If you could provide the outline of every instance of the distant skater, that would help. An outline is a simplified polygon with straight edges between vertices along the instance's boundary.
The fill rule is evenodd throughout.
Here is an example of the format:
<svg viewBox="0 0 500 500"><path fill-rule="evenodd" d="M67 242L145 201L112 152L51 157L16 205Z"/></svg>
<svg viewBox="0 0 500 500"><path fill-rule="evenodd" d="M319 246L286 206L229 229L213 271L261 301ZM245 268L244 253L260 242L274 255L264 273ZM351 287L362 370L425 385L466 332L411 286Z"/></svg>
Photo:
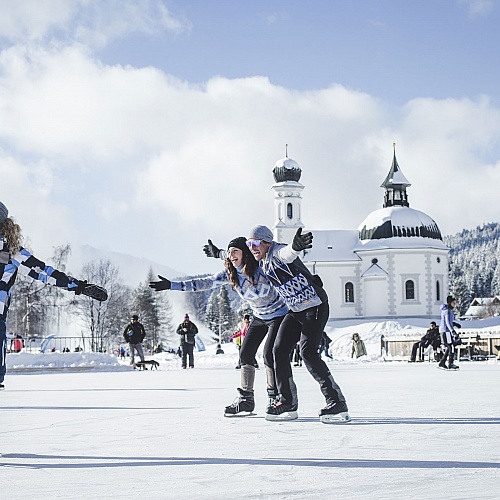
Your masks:
<svg viewBox="0 0 500 500"><path fill-rule="evenodd" d="M178 326L177 330L177 334L180 335L180 342L182 353L182 368L185 369L187 368L187 364L189 361L189 368L194 368L194 357L195 337L198 333L198 327L191 321L189 316L186 312L183 322Z"/></svg>
<svg viewBox="0 0 500 500"><path fill-rule="evenodd" d="M456 370L460 368L454 364L455 351L454 338L457 334L454 328L454 315L453 310L456 305L456 299L451 295L447 297L447 302L441 306L441 320L439 330L441 337L441 342L444 347L444 354L438 366L443 369ZM445 364L448 359L448 365Z"/></svg>
<svg viewBox="0 0 500 500"><path fill-rule="evenodd" d="M145 361L142 343L146 335L145 330L142 324L138 320L138 315L133 315L130 323L126 327L123 334L125 341L129 344L131 360L129 364L134 365L135 355L135 351L139 355L141 362Z"/></svg>

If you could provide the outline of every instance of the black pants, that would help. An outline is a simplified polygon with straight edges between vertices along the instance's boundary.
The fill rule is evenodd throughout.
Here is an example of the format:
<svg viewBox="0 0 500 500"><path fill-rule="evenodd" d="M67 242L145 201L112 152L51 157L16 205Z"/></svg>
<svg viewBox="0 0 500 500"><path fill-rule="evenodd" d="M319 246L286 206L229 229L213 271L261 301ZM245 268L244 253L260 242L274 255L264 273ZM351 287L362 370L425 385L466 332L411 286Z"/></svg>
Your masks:
<svg viewBox="0 0 500 500"><path fill-rule="evenodd" d="M194 344L191 344L184 342L181 344L182 352L182 367L186 367L188 358L189 358L189 365L190 367L194 367Z"/></svg>
<svg viewBox="0 0 500 500"><path fill-rule="evenodd" d="M346 401L338 385L333 378L330 371L318 352L323 331L329 317L329 305L326 301L320 305L301 312L288 312L279 328L273 350L274 354L276 380L279 393L282 401L288 404L296 404L298 400L296 388L293 380L289 357L296 343L300 340L300 350L302 358L309 372L318 383L327 403L335 401Z"/></svg>
<svg viewBox="0 0 500 500"><path fill-rule="evenodd" d="M411 361L415 362L416 361L417 353L418 351L419 357L419 361L423 361L423 345L421 341L414 343L413 346L411 355L410 360Z"/></svg>
<svg viewBox="0 0 500 500"><path fill-rule="evenodd" d="M269 397L277 397L277 391L274 370L273 347L279 327L283 320L284 315L270 320L265 320L255 317L250 324L242 344L240 351L240 359L241 365L249 365L254 366L255 362L255 357L258 349L267 334L267 338L263 352L264 364L266 368L267 388Z"/></svg>

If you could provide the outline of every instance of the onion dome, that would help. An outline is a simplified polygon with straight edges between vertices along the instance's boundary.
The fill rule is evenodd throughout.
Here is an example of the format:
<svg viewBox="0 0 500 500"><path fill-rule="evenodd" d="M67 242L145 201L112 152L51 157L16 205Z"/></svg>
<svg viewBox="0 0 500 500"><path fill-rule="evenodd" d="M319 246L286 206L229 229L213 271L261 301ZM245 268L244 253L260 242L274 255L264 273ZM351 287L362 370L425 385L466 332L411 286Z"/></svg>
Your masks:
<svg viewBox="0 0 500 500"><path fill-rule="evenodd" d="M361 241L391 238L428 238L438 240L442 240L442 235L435 221L425 213L408 207L393 206L383 208L372 212L360 225L358 229Z"/></svg>
<svg viewBox="0 0 500 500"><path fill-rule="evenodd" d="M286 148L286 156L276 162L273 171L273 175L276 183L289 181L293 181L298 182L301 176L301 169L297 162L290 158L288 158L287 147Z"/></svg>

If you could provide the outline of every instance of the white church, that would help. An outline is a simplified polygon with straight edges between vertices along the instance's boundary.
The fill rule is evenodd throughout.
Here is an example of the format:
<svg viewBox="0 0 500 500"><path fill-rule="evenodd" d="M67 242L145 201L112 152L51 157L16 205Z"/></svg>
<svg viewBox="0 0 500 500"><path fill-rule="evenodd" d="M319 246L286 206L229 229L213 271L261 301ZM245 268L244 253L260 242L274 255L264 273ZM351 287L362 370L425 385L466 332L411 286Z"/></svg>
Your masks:
<svg viewBox="0 0 500 500"><path fill-rule="evenodd" d="M440 231L435 221L423 212L410 208L406 191L410 184L399 167L394 149L393 161L388 174L381 186L385 189L383 208L371 212L356 230L317 230L305 228L314 234L313 248L305 252L303 260L313 273L320 275L329 297L331 319L388 318L435 318L440 316L440 306L446 298L448 287L448 247L443 243ZM273 172L275 183L272 187L274 194L274 224L273 229L275 241L290 243L299 226L304 228L301 211L302 192L305 186L300 183L301 171L299 164L287 156L276 163Z"/></svg>

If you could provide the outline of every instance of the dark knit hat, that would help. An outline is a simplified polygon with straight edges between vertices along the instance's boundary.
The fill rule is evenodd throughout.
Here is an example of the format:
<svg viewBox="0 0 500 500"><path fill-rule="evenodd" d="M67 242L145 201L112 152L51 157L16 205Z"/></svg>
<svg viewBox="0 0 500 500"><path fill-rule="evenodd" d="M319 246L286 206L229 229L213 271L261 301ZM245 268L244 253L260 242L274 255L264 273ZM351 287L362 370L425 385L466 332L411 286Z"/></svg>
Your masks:
<svg viewBox="0 0 500 500"><path fill-rule="evenodd" d="M243 251L243 252L248 251L248 248L246 244L246 238L244 237L237 237L229 242L228 245L228 250L232 247L237 248Z"/></svg>
<svg viewBox="0 0 500 500"><path fill-rule="evenodd" d="M188 314L186 312L184 319L185 322L190 321L190 318Z"/></svg>
<svg viewBox="0 0 500 500"><path fill-rule="evenodd" d="M0 224L4 222L4 221L8 216L8 210L6 206L1 202L0 203Z"/></svg>
<svg viewBox="0 0 500 500"><path fill-rule="evenodd" d="M138 320L138 315L135 315L135 313L132 317L133 320Z"/></svg>

